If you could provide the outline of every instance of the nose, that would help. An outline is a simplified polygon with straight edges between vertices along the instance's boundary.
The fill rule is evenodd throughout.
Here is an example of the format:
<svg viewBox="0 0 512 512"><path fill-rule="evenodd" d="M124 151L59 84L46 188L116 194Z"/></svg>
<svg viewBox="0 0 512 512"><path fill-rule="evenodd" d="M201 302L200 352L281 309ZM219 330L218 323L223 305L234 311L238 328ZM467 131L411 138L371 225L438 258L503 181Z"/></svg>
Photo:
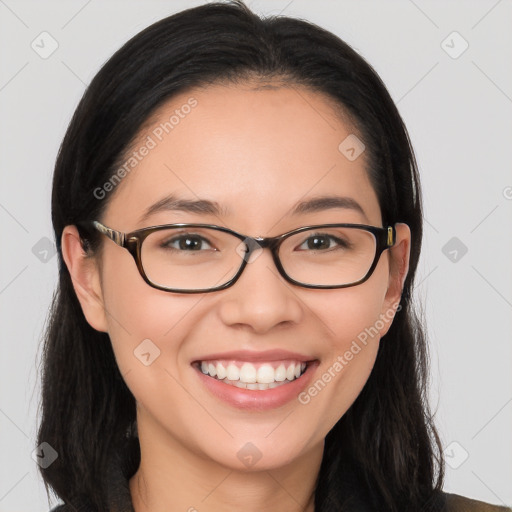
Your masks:
<svg viewBox="0 0 512 512"><path fill-rule="evenodd" d="M303 307L294 286L283 278L276 267L269 249L265 248L249 260L238 280L230 287L221 291L219 313L222 320L226 325L238 327L242 326L257 333L264 333L278 326L290 325L299 323L303 316Z"/></svg>

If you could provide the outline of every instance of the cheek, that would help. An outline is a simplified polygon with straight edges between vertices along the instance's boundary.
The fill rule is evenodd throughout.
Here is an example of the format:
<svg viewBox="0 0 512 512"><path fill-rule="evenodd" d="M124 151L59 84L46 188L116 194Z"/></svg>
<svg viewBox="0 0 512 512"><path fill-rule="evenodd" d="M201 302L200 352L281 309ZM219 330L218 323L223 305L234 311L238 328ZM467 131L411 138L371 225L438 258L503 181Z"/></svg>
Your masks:
<svg viewBox="0 0 512 512"><path fill-rule="evenodd" d="M323 418L322 423L319 427L325 435L345 413L357 398L368 379L373 368L379 347L382 319L381 310L387 286L386 271L377 271L367 282L355 287L332 291L328 294L321 294L308 304L325 327L323 336L319 343L318 353L321 354L321 363L311 384L299 398L299 402L309 409L310 417Z"/></svg>
<svg viewBox="0 0 512 512"><path fill-rule="evenodd" d="M108 262L103 271L103 295L110 337L117 362L123 375L132 370L140 371L147 366L175 366L179 346L173 345L173 350L169 350L169 339L180 339L182 332L188 328L191 317L190 312L201 298L197 296L172 294L152 288L142 279L131 256L126 253L126 257L106 258Z"/></svg>
<svg viewBox="0 0 512 512"><path fill-rule="evenodd" d="M376 306L361 308L357 308L350 302L343 308L344 301L340 301L337 315L331 317L330 326L333 332L329 331L329 335L322 340L321 352L323 357L313 379L310 384L298 397L299 402L306 408L308 418L323 419L316 424L316 434L324 437L346 412L358 397L369 377L373 368L379 347L379 335L370 336L371 328L375 322L375 316Z"/></svg>
<svg viewBox="0 0 512 512"><path fill-rule="evenodd" d="M123 379L138 403L145 410L150 411L149 417L158 419L161 424L167 427L172 424L175 435L184 442L189 434L190 418L203 418L204 412L187 392L187 386L182 385L187 369L183 368L179 363L187 333L193 330L200 308L197 304L201 299L201 295L179 295L156 290L143 281L139 274L133 275L132 269L120 262L117 266L112 264L111 278L105 283L104 290L105 303L108 313L109 334L118 367ZM216 424L210 425L214 432Z"/></svg>
<svg viewBox="0 0 512 512"><path fill-rule="evenodd" d="M378 348L380 336L379 327L382 328L380 317L382 298L374 287L363 285L357 287L346 289L328 301L321 301L324 305L321 310L320 317L328 328L326 336L322 342L322 351L324 355L321 364L329 367L336 364L336 373L345 375L344 380L349 379L352 383L367 378L373 365ZM337 362L344 367L340 368Z"/></svg>
<svg viewBox="0 0 512 512"><path fill-rule="evenodd" d="M388 284L387 261L381 261L370 278L362 284L349 288L325 291L317 295L312 295L309 304L326 328L327 337L330 346L338 352L347 350L350 346L352 341L356 340L363 341L378 340L379 332L382 328L381 315Z"/></svg>

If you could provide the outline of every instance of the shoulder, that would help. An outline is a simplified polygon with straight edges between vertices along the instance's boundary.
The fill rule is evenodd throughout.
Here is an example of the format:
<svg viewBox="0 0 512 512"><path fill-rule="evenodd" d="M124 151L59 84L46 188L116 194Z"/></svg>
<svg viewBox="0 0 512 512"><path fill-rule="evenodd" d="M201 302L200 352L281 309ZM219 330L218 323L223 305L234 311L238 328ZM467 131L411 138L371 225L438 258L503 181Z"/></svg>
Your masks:
<svg viewBox="0 0 512 512"><path fill-rule="evenodd" d="M449 493L445 493L446 503L444 510L444 512L512 512L512 508L504 506L493 505L456 494Z"/></svg>

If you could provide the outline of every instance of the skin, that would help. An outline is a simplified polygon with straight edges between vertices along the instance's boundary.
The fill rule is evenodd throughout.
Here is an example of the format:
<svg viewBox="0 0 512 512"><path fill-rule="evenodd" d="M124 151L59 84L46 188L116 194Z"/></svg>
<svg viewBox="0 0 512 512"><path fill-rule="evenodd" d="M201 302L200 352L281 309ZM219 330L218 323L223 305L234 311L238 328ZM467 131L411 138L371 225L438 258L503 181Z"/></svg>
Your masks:
<svg viewBox="0 0 512 512"><path fill-rule="evenodd" d="M129 485L136 512L177 510L224 511L259 511L271 508L286 511L313 511L315 483L322 458L325 436L358 396L373 368L380 340L392 324L390 320L307 405L294 400L281 407L265 411L244 411L220 401L200 385L190 362L199 355L241 349L259 351L276 348L296 351L320 360L313 382L347 351L358 335L385 314L392 318L409 267L410 231L406 224L397 224L397 244L383 253L371 278L361 285L344 289L316 290L290 285L277 272L269 251L264 251L248 265L237 283L228 289L206 294L176 294L157 290L144 283L129 253L104 237L101 256L85 258L75 226L66 226L62 236L63 255L85 315L92 328L109 333L121 374L137 401L137 418L142 463ZM272 236L312 223L349 222L383 226L378 201L366 173L366 153L350 162L337 147L354 130L336 114L329 100L319 93L296 87L261 88L249 83L235 86L217 85L180 94L161 108L154 127L193 96L199 103L118 185L101 220L107 227L126 232L148 226L177 222L206 222L228 227L248 236ZM207 198L229 208L232 214L223 216L161 211L140 224L138 220L147 207L171 192L189 199ZM335 192L359 201L367 217L356 211L338 208L293 217L288 214L297 201ZM148 337L162 351L150 366L143 365L132 353ZM236 455L247 442L254 443L263 457L248 469ZM152 129L140 133L142 141Z"/></svg>

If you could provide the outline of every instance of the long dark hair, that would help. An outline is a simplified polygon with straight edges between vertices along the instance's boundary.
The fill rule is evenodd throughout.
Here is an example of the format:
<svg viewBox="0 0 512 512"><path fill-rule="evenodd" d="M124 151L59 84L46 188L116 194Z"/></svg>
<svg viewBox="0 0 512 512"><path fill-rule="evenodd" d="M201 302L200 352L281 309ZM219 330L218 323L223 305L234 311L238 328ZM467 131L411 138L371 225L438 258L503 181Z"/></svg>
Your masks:
<svg viewBox="0 0 512 512"><path fill-rule="evenodd" d="M135 473L140 461L140 447L132 428L136 417L135 400L120 374L108 335L93 329L85 319L62 257L60 241L64 226L100 218L109 198L98 198L96 191L112 177L137 135L160 106L175 95L192 88L221 82L242 83L248 79L275 80L290 86L304 86L323 94L352 119L367 149L367 172L378 197L384 223L407 222L412 234L410 265L399 309L387 335L382 339L373 371L357 399L326 437L324 455L315 492L315 511L322 512L345 510L436 510L444 475L442 447L427 400L428 372L428 351L421 319L410 301L422 240L422 205L419 174L407 130L386 88L372 67L342 40L312 23L283 16L260 18L241 2L235 0L190 8L151 25L123 45L102 67L86 90L72 118L57 157L53 179L52 218L59 258L59 282L51 308L43 345L41 421L36 444L49 443L59 456L47 469L40 469L49 496L49 487L67 503L107 511L108 472L113 463L127 479ZM98 236L81 233L91 253L99 247Z"/></svg>

